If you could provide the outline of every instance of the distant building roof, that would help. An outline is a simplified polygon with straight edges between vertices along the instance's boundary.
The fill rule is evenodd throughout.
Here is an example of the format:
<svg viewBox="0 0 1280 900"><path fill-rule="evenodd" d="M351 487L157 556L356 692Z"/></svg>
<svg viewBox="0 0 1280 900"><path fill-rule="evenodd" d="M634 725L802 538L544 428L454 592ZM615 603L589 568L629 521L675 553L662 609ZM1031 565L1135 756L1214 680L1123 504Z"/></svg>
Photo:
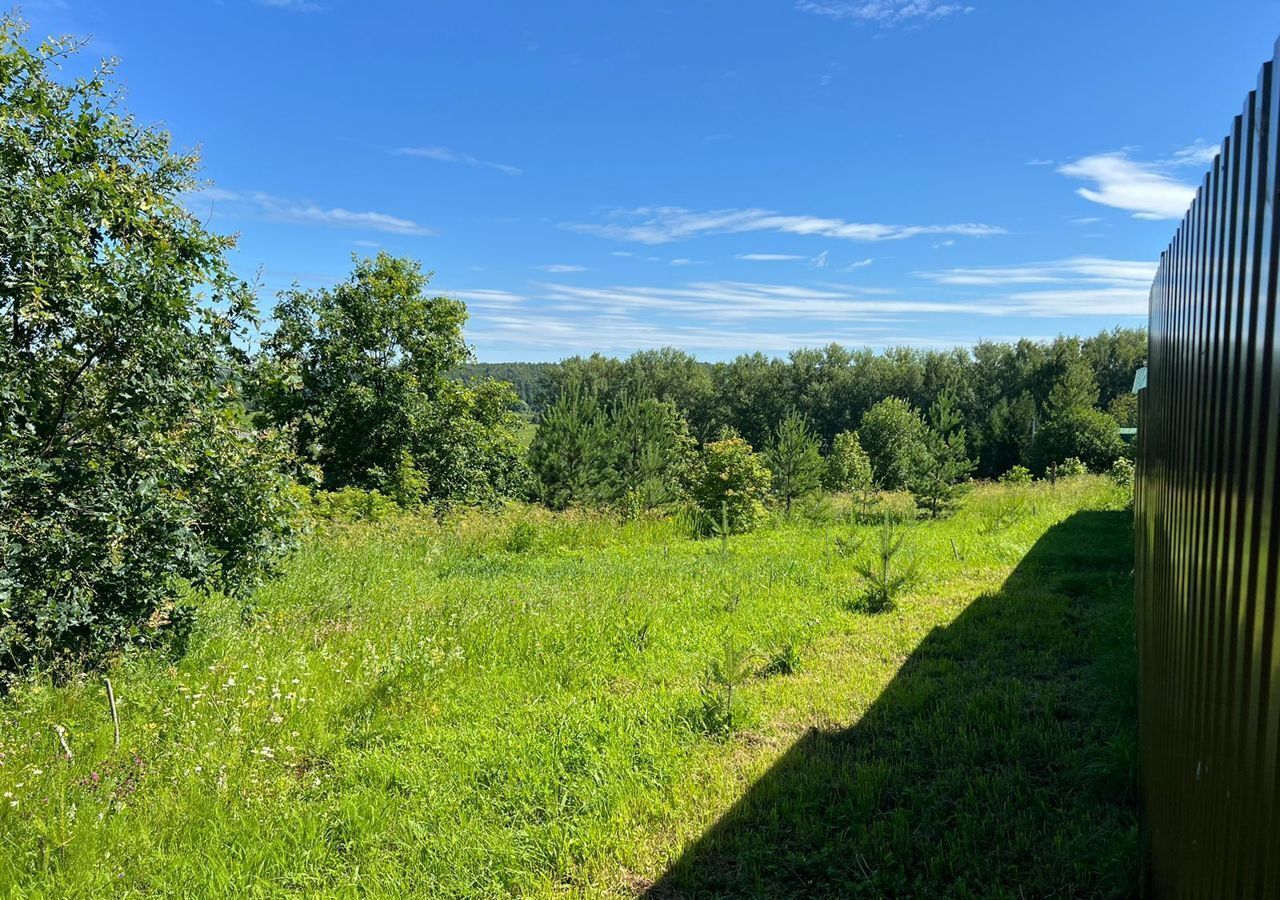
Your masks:
<svg viewBox="0 0 1280 900"><path fill-rule="evenodd" d="M1135 374L1132 392L1136 394L1141 390L1147 388L1147 367L1144 366L1138 369Z"/></svg>

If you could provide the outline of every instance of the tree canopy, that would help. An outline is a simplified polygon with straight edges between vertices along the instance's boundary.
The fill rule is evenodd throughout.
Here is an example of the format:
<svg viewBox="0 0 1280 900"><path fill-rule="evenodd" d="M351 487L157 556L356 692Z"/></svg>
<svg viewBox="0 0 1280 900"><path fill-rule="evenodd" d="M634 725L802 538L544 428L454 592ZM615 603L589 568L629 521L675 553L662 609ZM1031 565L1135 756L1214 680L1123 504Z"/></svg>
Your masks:
<svg viewBox="0 0 1280 900"><path fill-rule="evenodd" d="M515 436L517 399L508 383L478 379L463 383L447 375L470 356L461 332L467 313L461 301L425 292L430 278L416 261L381 253L375 258L357 259L351 277L337 285L313 290L292 289L281 294L276 309L277 329L265 340L259 370L263 411L269 421L296 429L298 453L320 468L326 488L369 487L413 502L483 502L512 493L522 482L522 464Z"/></svg>
<svg viewBox="0 0 1280 900"><path fill-rule="evenodd" d="M196 188L196 157L173 152L165 131L140 125L120 110L109 65L69 83L59 79L57 68L77 47L61 40L26 47L19 23L6 17L0 24L0 316L0 669L67 658L92 659L135 639L148 639L171 618L181 582L244 590L269 568L288 544L287 449L277 433L255 429L243 408L244 341L255 320L254 296L226 264L232 240L208 230L182 206L182 195Z"/></svg>

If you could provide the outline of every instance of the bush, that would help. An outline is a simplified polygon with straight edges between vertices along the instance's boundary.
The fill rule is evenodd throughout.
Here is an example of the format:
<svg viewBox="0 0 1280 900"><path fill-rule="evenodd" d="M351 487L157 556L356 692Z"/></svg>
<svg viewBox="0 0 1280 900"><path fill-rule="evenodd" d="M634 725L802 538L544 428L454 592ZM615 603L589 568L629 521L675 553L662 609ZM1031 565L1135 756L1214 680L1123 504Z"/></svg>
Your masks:
<svg viewBox="0 0 1280 900"><path fill-rule="evenodd" d="M856 492L869 491L873 485L871 460L863 448L857 431L844 431L834 437L831 450L827 460L826 484L829 489L835 491Z"/></svg>
<svg viewBox="0 0 1280 900"><path fill-rule="evenodd" d="M1040 428L1031 446L1031 459L1034 469L1040 474L1045 474L1057 463L1061 475L1061 464L1073 457L1080 461L1091 471L1100 473L1108 471L1117 459L1124 454L1124 446L1114 419L1105 413L1091 408L1073 408L1055 415Z"/></svg>
<svg viewBox="0 0 1280 900"><path fill-rule="evenodd" d="M128 643L153 642L166 622L190 622L175 606L187 585L245 593L272 569L291 542L294 508L285 471L292 468L287 432L255 429L245 412L239 387L246 375L242 350L256 324L253 292L233 275L225 257L234 241L209 231L183 207L182 198L196 187L196 157L174 155L166 132L140 126L123 114L106 65L70 85L57 82L54 73L76 49L63 40L26 48L17 21L0 18L0 279L0 546L0 671L44 664L93 664Z"/></svg>
<svg viewBox="0 0 1280 900"><path fill-rule="evenodd" d="M771 474L747 441L732 432L725 432L720 439L706 446L691 475L690 495L699 508L708 527L726 520L729 532L739 533L753 529L765 516L764 502L771 484Z"/></svg>
<svg viewBox="0 0 1280 900"><path fill-rule="evenodd" d="M875 404L863 416L858 432L860 442L870 460L875 481L882 489L897 490L906 485L924 437L925 427L918 411L906 401L896 397L889 397Z"/></svg>
<svg viewBox="0 0 1280 900"><path fill-rule="evenodd" d="M1107 474L1117 486L1125 489L1132 490L1135 479L1135 467L1133 462L1126 458L1122 457L1115 462Z"/></svg>
<svg viewBox="0 0 1280 900"><path fill-rule="evenodd" d="M314 518L329 522L346 523L361 521L378 521L396 512L399 508L396 502L378 491L349 487L333 491L299 489L305 500L304 510Z"/></svg>
<svg viewBox="0 0 1280 900"><path fill-rule="evenodd" d="M1027 485L1031 484L1033 479L1030 470L1020 465L1016 465L1011 468L998 479L1000 483L1011 485Z"/></svg>
<svg viewBox="0 0 1280 900"><path fill-rule="evenodd" d="M1075 457L1069 457L1056 467L1055 471L1057 476L1063 478L1076 477L1088 474L1088 469L1081 460Z"/></svg>

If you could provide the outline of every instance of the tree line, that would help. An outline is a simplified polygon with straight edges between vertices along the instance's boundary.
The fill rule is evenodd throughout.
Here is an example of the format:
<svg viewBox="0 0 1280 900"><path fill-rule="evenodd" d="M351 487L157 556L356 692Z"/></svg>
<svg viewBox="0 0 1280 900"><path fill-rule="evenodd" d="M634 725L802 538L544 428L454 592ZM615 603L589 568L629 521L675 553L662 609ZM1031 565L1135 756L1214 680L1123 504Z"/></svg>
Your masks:
<svg viewBox="0 0 1280 900"><path fill-rule="evenodd" d="M1072 455L1104 468L1116 447L1111 438L1116 428L1137 426L1136 396L1131 393L1134 372L1145 363L1147 340L1144 328L1117 328L1085 338L1063 336L1047 343L1028 340L1013 342L980 341L973 347L943 351L898 347L880 353L832 344L824 348L796 350L783 360L760 353L742 355L729 362L705 363L674 347L640 351L622 360L598 354L571 357L558 363L471 364L453 374L467 380L488 377L517 378L517 391L528 410L539 416L572 385L594 396L606 408L626 396L649 396L672 403L685 419L692 437L705 442L729 427L755 446L763 446L772 428L792 411L805 416L826 452L838 434L858 428L867 411L886 398L896 398L917 411L926 411L946 393L956 415L968 434L978 476L995 478L1017 464L1039 471Z"/></svg>

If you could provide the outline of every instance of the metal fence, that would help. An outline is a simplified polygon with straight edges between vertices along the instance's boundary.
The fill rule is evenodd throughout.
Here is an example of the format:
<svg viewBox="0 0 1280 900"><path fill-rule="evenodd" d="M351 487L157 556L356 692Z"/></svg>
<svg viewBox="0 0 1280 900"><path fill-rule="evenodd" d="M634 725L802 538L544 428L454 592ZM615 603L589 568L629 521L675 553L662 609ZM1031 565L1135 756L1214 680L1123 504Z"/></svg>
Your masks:
<svg viewBox="0 0 1280 900"><path fill-rule="evenodd" d="M1280 897L1280 785L1280 654L1277 609L1278 540L1276 492L1279 390L1276 337L1276 291L1280 262L1277 180L1277 61L1268 61L1162 260L1151 292L1148 386L1142 393L1135 506L1137 629L1140 676L1141 781L1146 891L1154 897Z"/></svg>

